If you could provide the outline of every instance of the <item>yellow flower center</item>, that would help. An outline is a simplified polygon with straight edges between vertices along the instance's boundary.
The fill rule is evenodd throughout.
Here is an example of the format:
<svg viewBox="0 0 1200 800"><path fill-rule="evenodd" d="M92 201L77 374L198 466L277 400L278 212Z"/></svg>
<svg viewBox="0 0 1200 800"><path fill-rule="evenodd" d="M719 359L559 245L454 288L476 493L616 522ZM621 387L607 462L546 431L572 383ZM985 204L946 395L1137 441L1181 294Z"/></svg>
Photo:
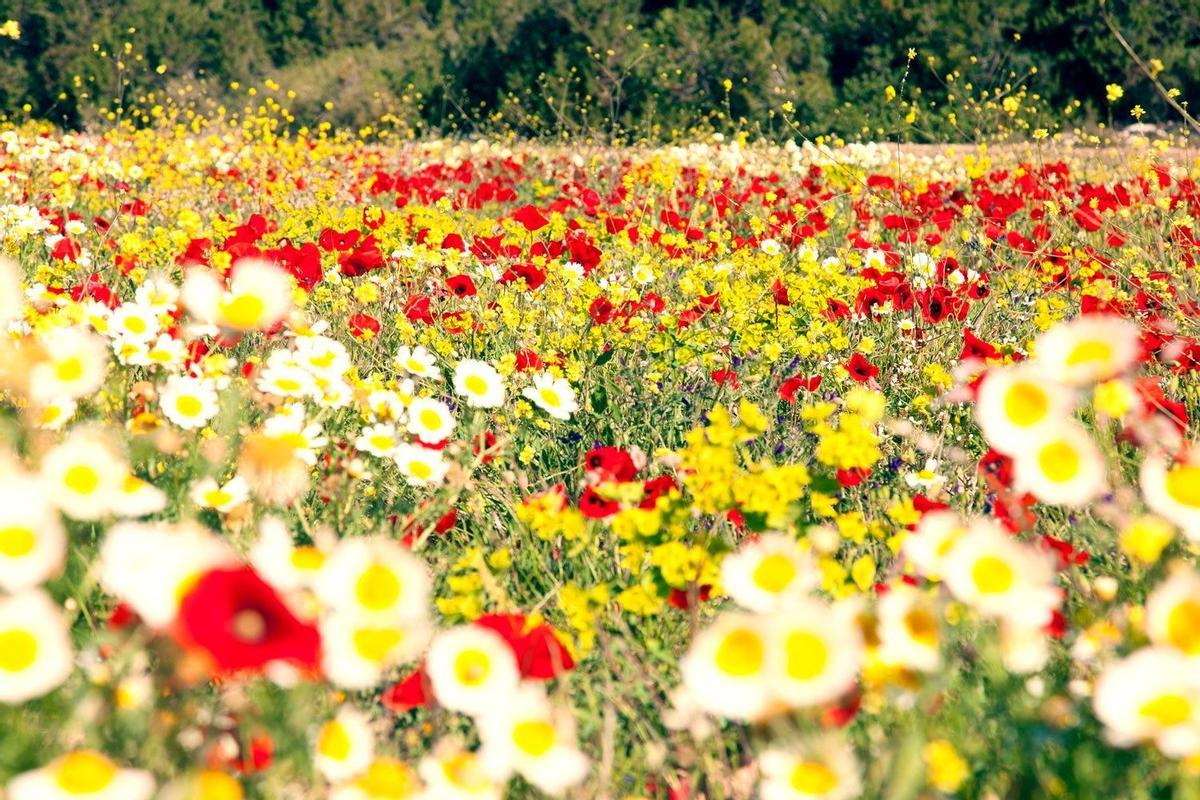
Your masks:
<svg viewBox="0 0 1200 800"><path fill-rule="evenodd" d="M561 406L562 402L557 392L549 388L545 388L539 391L539 396L543 404L552 408L557 408Z"/></svg>
<svg viewBox="0 0 1200 800"><path fill-rule="evenodd" d="M214 489L204 493L204 500L207 505L216 508L223 506L233 500L232 495L228 492L221 489Z"/></svg>
<svg viewBox="0 0 1200 800"><path fill-rule="evenodd" d="M87 751L80 751L68 755L60 760L55 771L56 784L68 794L79 795L94 794L109 786L115 778L118 770L111 760L98 753Z"/></svg>
<svg viewBox="0 0 1200 800"><path fill-rule="evenodd" d="M344 726L338 720L332 720L324 725L320 731L317 742L317 750L324 757L337 761L343 761L350 756L352 748L352 742Z"/></svg>
<svg viewBox="0 0 1200 800"><path fill-rule="evenodd" d="M775 553L767 556L760 561L753 573L753 582L760 588L767 592L774 594L781 592L789 586L796 577L797 571L793 561L783 554Z"/></svg>
<svg viewBox="0 0 1200 800"><path fill-rule="evenodd" d="M32 529L24 526L12 526L5 528L0 528L0 555L10 558L20 558L32 552L36 544L36 536Z"/></svg>
<svg viewBox="0 0 1200 800"><path fill-rule="evenodd" d="M485 394L488 388L488 384L484 379L477 375L469 375L464 382L465 388L471 393L477 395L481 395Z"/></svg>
<svg viewBox="0 0 1200 800"><path fill-rule="evenodd" d="M449 783L470 793L480 793L492 786L486 777L482 775L475 758L471 753L463 752L452 756L442 761L441 765L443 773Z"/></svg>
<svg viewBox="0 0 1200 800"><path fill-rule="evenodd" d="M1086 365L1107 366L1112 363L1113 351L1109 343L1098 340L1086 340L1075 345L1068 354L1066 360L1067 365L1072 366Z"/></svg>
<svg viewBox="0 0 1200 800"><path fill-rule="evenodd" d="M1193 655L1200 652L1200 603L1192 599L1187 599L1172 608L1167 619L1167 640L1174 646L1188 655Z"/></svg>
<svg viewBox="0 0 1200 800"><path fill-rule="evenodd" d="M432 467L423 461L414 460L409 463L409 472L415 477L421 480L427 480L432 476L433 472Z"/></svg>
<svg viewBox="0 0 1200 800"><path fill-rule="evenodd" d="M203 404L199 399L191 395L180 395L176 401L176 410L182 415L186 417L194 417L199 415L203 410Z"/></svg>
<svg viewBox="0 0 1200 800"><path fill-rule="evenodd" d="M38 652L38 643L36 637L28 631L15 629L0 632L0 671L12 673L21 672L27 669L35 662Z"/></svg>
<svg viewBox="0 0 1200 800"><path fill-rule="evenodd" d="M838 780L836 774L825 765L815 761L804 761L797 764L794 768L791 775L791 785L798 793L817 796L826 794L838 786Z"/></svg>
<svg viewBox="0 0 1200 800"><path fill-rule="evenodd" d="M490 657L480 649L465 649L456 656L454 663L455 675L459 682L467 686L476 687L483 684L487 679L491 671Z"/></svg>
<svg viewBox="0 0 1200 800"><path fill-rule="evenodd" d="M141 318L134 316L130 316L125 321L125 327L131 332L138 334L144 333L148 328L147 323Z"/></svg>
<svg viewBox="0 0 1200 800"><path fill-rule="evenodd" d="M224 773L212 770L208 770L199 775L197 781L197 800L243 800L244 792L239 782L231 776Z"/></svg>
<svg viewBox="0 0 1200 800"><path fill-rule="evenodd" d="M58 362L55 366L55 376L60 382L67 383L73 382L81 378L84 370L82 359L77 356L73 356Z"/></svg>
<svg viewBox="0 0 1200 800"><path fill-rule="evenodd" d="M419 421L421 425L430 430L436 430L441 427L442 419L440 415L432 409L427 408L422 411L419 416Z"/></svg>
<svg viewBox="0 0 1200 800"><path fill-rule="evenodd" d="M1200 509L1200 466L1194 465L1176 465L1168 471L1165 481L1166 493L1175 501L1188 507Z"/></svg>
<svg viewBox="0 0 1200 800"><path fill-rule="evenodd" d="M715 656L715 665L723 672L734 677L747 677L761 672L765 657L765 647L761 636L754 631L746 629L738 629L727 634L721 642Z"/></svg>
<svg viewBox="0 0 1200 800"><path fill-rule="evenodd" d="M402 762L391 758L380 758L373 762L366 773L354 783L369 797L384 800L398 800L409 797L413 794L416 782L411 769Z"/></svg>
<svg viewBox="0 0 1200 800"><path fill-rule="evenodd" d="M1192 716L1192 702L1182 695L1175 693L1165 693L1147 702L1139 709L1139 713L1144 717L1150 718L1163 727L1171 727L1187 721Z"/></svg>
<svg viewBox="0 0 1200 800"><path fill-rule="evenodd" d="M550 723L540 720L532 720L518 723L513 729L513 741L520 750L533 757L540 757L546 754L553 746L556 740L556 733L554 728Z"/></svg>
<svg viewBox="0 0 1200 800"><path fill-rule="evenodd" d="M356 630L352 637L353 645L360 656L369 661L380 663L384 661L392 650L400 643L403 638L402 632L395 628L383 628L367 627Z"/></svg>
<svg viewBox="0 0 1200 800"><path fill-rule="evenodd" d="M911 608L904 618L904 625L910 637L919 643L928 647L936 646L938 638L938 626L936 617L928 610L924 608Z"/></svg>
<svg viewBox="0 0 1200 800"><path fill-rule="evenodd" d="M989 556L980 557L975 563L972 569L972 578L979 592L986 594L1001 594L1006 592L1012 587L1015 577L1013 568L1004 560L996 556Z"/></svg>
<svg viewBox="0 0 1200 800"><path fill-rule="evenodd" d="M1010 422L1021 427L1029 427L1042 421L1048 413L1050 402L1046 392L1034 384L1026 382L1016 382L1009 388L1004 400L1005 413Z"/></svg>
<svg viewBox="0 0 1200 800"><path fill-rule="evenodd" d="M314 547L304 546L293 549L290 559L293 566L299 570L313 571L318 569L324 564L325 556L321 551Z"/></svg>
<svg viewBox="0 0 1200 800"><path fill-rule="evenodd" d="M355 588L357 598L360 604L371 611L379 611L390 607L396 603L401 593L401 583L394 572L381 564L372 564L364 570L357 580Z"/></svg>
<svg viewBox="0 0 1200 800"><path fill-rule="evenodd" d="M221 315L230 326L241 329L250 329L258 327L265 311L265 305L262 299L252 294L242 294L221 304Z"/></svg>
<svg viewBox="0 0 1200 800"><path fill-rule="evenodd" d="M799 631L789 635L785 641L786 664L787 675L794 680L812 680L823 673L828 662L829 653L827 645L822 638L807 631Z"/></svg>
<svg viewBox="0 0 1200 800"><path fill-rule="evenodd" d="M1081 465L1081 459L1077 450L1068 443L1060 441L1052 443L1040 449L1038 453L1038 464L1044 475L1050 480L1056 483L1066 483L1075 478L1079 473Z"/></svg>
<svg viewBox="0 0 1200 800"><path fill-rule="evenodd" d="M100 479L96 470L86 465L74 465L64 475L64 484L71 490L79 494L86 495L93 493L99 485Z"/></svg>
<svg viewBox="0 0 1200 800"><path fill-rule="evenodd" d="M389 450L395 446L395 440L390 435L382 434L376 434L370 437L369 442L372 447L378 450Z"/></svg>

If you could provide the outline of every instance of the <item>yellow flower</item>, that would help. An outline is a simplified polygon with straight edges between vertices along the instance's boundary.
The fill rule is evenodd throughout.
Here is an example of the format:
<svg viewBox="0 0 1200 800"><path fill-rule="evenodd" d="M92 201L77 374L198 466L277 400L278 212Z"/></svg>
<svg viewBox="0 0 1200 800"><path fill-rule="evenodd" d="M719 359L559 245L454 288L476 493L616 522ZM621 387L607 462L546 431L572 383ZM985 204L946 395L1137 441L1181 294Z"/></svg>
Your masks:
<svg viewBox="0 0 1200 800"><path fill-rule="evenodd" d="M927 778L930 784L941 792L955 792L968 776L968 765L958 753L950 742L944 739L938 739L930 742L924 747L922 755L927 767Z"/></svg>
<svg viewBox="0 0 1200 800"><path fill-rule="evenodd" d="M1121 99L1124 94L1123 88L1117 84L1108 84L1106 87L1106 95L1108 102L1113 103Z"/></svg>
<svg viewBox="0 0 1200 800"><path fill-rule="evenodd" d="M1175 529L1165 520L1152 514L1136 518L1122 530L1119 537L1120 548L1128 557L1145 565L1153 564L1157 562L1163 550L1175 536Z"/></svg>
<svg viewBox="0 0 1200 800"><path fill-rule="evenodd" d="M876 562L870 554L862 556L855 560L851 568L851 576L855 584L861 591L866 592L873 584L876 572Z"/></svg>

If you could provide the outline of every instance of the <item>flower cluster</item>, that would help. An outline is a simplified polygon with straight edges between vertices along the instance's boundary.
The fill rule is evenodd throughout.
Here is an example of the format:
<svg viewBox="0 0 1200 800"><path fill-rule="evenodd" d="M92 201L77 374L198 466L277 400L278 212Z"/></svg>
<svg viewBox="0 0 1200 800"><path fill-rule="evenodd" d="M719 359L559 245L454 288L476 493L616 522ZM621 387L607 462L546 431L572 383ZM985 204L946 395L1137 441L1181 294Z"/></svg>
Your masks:
<svg viewBox="0 0 1200 800"><path fill-rule="evenodd" d="M196 123L90 136L8 125L0 135L0 782L12 800L237 800L258 797L444 800L533 796L839 798L863 796L1149 796L1189 785L1200 772L1200 445L1198 434L1200 188L1181 156L1154 144L1114 159L1059 146L965 153L712 141L667 148L567 147L481 140L382 144L323 132L283 136L246 123Z"/></svg>

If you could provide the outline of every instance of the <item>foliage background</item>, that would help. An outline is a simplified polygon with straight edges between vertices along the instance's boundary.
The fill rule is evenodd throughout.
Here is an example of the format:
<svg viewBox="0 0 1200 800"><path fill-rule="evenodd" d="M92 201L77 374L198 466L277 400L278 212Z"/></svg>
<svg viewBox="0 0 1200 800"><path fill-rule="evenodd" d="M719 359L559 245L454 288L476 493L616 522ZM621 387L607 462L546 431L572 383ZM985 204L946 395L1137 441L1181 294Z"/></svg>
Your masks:
<svg viewBox="0 0 1200 800"><path fill-rule="evenodd" d="M794 103L796 120L808 133L872 134L879 120L865 118L890 84L927 104L951 105L968 94L1023 83L1054 112L1082 103L1070 112L1081 121L1129 120L1128 109L1141 103L1151 119L1171 119L1170 113L1108 31L1099 0L745 0L730 2L665 2L658 0L163 0L4 0L0 17L16 19L23 30L18 40L0 39L0 112L46 118L74 128L127 105L147 90L196 90L217 102L228 100L229 83L274 79L296 92L289 107L299 121L362 126L389 112L415 131L460 131L496 124L527 134L603 131L663 138L695 124L718 128L741 120L768 128L785 100ZM1200 5L1192 0L1109 0L1107 8L1142 57L1162 59L1162 82L1193 98L1200 87ZM1123 84L1127 93L1117 108L1105 103L1105 84ZM945 121L908 132L933 139L963 133L936 127ZM955 69L962 74L955 84L944 80Z"/></svg>

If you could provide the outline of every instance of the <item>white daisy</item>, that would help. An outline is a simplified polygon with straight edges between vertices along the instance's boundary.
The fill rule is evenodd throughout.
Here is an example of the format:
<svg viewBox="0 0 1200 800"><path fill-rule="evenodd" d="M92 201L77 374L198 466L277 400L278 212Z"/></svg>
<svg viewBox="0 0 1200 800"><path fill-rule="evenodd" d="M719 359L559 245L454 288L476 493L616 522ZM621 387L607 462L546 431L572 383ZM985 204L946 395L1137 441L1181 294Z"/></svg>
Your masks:
<svg viewBox="0 0 1200 800"><path fill-rule="evenodd" d="M524 389L521 394L551 416L560 420L568 420L579 408L574 390L565 379L554 377L551 373L544 372L533 375L533 385Z"/></svg>

